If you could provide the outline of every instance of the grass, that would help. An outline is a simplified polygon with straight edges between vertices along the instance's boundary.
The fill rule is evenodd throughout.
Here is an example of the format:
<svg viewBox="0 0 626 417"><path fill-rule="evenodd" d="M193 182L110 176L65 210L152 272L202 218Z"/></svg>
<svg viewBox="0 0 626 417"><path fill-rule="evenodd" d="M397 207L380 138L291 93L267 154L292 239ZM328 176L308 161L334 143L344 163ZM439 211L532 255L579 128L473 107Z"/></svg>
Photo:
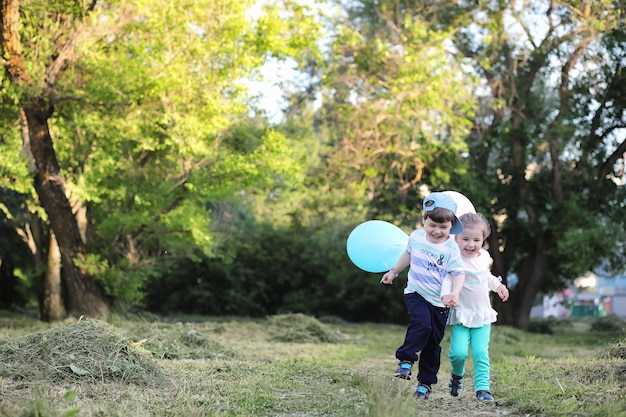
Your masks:
<svg viewBox="0 0 626 417"><path fill-rule="evenodd" d="M549 334L530 333L503 326L493 326L491 347L493 391L497 399L494 404L480 405L474 398L471 387L472 365L469 360L465 392L458 398L449 397L446 387L450 368L446 356L449 345L448 337L444 338L440 379L428 403L413 399L414 382L395 379L391 376L395 368L394 352L404 336L405 326L347 323L334 318L313 318L297 314L276 316L261 320L226 317L158 317L150 315L112 316L106 322L92 319L71 320L49 325L27 316L3 313L0 317L0 416L83 416L88 417L121 416L358 416L389 417L413 415L422 416L626 416L626 364L624 322L616 317L600 319L543 321L538 328Z"/></svg>

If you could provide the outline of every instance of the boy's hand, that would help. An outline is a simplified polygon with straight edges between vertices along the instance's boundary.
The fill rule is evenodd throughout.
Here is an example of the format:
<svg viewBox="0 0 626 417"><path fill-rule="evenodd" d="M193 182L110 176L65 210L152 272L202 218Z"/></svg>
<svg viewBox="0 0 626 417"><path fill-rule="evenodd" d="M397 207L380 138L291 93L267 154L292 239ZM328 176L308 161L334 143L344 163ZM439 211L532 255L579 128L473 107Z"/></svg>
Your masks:
<svg viewBox="0 0 626 417"><path fill-rule="evenodd" d="M507 287L505 285L501 284L497 289L496 292L503 302L505 302L508 300L509 296L509 291Z"/></svg>
<svg viewBox="0 0 626 417"><path fill-rule="evenodd" d="M392 270L391 270L386 273L383 276L380 282L382 284L388 285L392 285L393 284L393 280L399 275Z"/></svg>

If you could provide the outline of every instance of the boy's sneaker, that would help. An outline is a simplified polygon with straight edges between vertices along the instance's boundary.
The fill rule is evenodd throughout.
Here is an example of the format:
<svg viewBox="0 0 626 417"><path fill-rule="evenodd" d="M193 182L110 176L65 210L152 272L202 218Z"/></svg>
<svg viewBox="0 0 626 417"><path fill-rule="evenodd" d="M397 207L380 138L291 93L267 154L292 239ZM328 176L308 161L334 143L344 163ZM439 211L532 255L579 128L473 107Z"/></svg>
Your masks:
<svg viewBox="0 0 626 417"><path fill-rule="evenodd" d="M492 395L489 391L484 390L480 390L476 392L476 398L481 401L488 402L492 402L494 399Z"/></svg>
<svg viewBox="0 0 626 417"><path fill-rule="evenodd" d="M414 395L416 398L421 399L428 400L431 392L431 388L430 385L419 383L416 392L415 391Z"/></svg>
<svg viewBox="0 0 626 417"><path fill-rule="evenodd" d="M450 394L451 396L455 397L459 396L462 391L463 387L463 377L452 374L448 385Z"/></svg>
<svg viewBox="0 0 626 417"><path fill-rule="evenodd" d="M411 378L412 373L411 372L413 364L411 362L407 361L400 361L397 368L395 373L395 377L399 377L398 378L410 380Z"/></svg>

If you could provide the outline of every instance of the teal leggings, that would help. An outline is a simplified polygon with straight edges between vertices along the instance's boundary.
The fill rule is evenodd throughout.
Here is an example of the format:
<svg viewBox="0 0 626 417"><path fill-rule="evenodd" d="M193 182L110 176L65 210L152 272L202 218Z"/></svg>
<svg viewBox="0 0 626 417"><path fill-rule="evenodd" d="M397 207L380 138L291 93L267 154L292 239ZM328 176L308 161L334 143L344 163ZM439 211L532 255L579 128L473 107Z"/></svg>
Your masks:
<svg viewBox="0 0 626 417"><path fill-rule="evenodd" d="M465 363L468 356L469 349L471 346L472 358L474 365L474 381L475 391L484 390L490 391L490 367L489 348L491 324L488 324L479 328L469 328L459 324L451 325L450 348L448 357L450 361L452 374L459 376L465 376Z"/></svg>

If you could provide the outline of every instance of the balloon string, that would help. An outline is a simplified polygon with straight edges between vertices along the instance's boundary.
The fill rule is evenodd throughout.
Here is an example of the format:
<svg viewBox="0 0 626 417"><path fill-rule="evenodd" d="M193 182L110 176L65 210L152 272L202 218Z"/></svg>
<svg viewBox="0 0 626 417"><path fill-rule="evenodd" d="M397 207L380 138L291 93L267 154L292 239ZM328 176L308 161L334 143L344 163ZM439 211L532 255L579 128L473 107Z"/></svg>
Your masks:
<svg viewBox="0 0 626 417"><path fill-rule="evenodd" d="M406 244L392 244L394 245L390 245L384 248L383 253L383 254L389 250L389 249L393 248L406 247ZM384 256L381 256L381 261L385 266L386 268L390 269L394 266L392 265L390 265L384 260Z"/></svg>

